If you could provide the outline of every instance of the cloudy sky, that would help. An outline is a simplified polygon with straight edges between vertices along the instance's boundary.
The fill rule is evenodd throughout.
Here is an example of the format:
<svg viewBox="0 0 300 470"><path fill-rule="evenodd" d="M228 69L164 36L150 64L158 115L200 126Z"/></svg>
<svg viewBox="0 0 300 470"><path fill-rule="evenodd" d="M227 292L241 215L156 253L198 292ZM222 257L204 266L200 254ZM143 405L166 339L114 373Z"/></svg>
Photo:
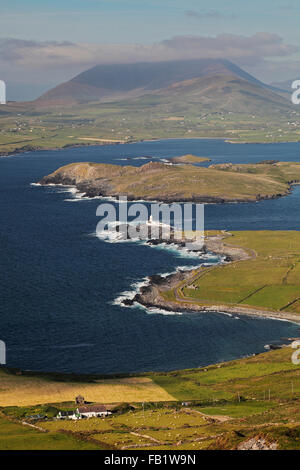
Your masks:
<svg viewBox="0 0 300 470"><path fill-rule="evenodd" d="M213 0L207 1L195 0L0 0L0 78L6 81L10 99L31 99L59 83L96 64L107 63L165 60L184 58L220 57L229 59L264 81L275 82L292 78L300 78L300 2L296 0L253 0L249 2L242 0Z"/></svg>

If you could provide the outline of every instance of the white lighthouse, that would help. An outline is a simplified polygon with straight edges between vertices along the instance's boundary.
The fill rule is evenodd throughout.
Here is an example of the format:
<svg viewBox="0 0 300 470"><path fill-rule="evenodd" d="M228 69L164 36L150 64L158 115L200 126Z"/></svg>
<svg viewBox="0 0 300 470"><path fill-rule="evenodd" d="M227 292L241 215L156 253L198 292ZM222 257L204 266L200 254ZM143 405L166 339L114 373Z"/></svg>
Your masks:
<svg viewBox="0 0 300 470"><path fill-rule="evenodd" d="M0 105L2 104L6 104L6 85L4 81L0 80Z"/></svg>

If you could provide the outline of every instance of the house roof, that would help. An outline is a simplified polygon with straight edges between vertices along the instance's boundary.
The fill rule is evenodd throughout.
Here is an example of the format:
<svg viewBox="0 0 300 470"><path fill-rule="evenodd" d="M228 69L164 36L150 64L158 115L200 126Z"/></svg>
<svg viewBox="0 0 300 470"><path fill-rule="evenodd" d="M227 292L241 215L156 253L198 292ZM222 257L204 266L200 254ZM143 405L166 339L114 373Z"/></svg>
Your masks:
<svg viewBox="0 0 300 470"><path fill-rule="evenodd" d="M97 413L106 412L107 410L106 406L102 405L96 405L92 406L87 406L79 407L78 409L79 413Z"/></svg>

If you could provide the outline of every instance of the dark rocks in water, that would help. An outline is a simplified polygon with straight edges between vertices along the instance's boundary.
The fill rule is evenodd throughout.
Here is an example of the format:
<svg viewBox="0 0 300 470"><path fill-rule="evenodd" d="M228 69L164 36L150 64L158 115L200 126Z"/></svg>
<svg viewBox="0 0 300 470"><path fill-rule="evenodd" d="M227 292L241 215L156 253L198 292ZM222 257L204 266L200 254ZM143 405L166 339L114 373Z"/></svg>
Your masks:
<svg viewBox="0 0 300 470"><path fill-rule="evenodd" d="M125 299L121 302L126 306L132 306L134 303L135 302L134 299Z"/></svg>
<svg viewBox="0 0 300 470"><path fill-rule="evenodd" d="M153 276L149 276L149 279L151 283L157 284L161 283L161 282L164 278L162 276L158 275L151 275Z"/></svg>
<svg viewBox="0 0 300 470"><path fill-rule="evenodd" d="M269 346L270 350L275 350L282 349L282 345L280 345L270 344Z"/></svg>
<svg viewBox="0 0 300 470"><path fill-rule="evenodd" d="M180 248L185 248L187 243L193 244L193 240L188 240L190 239L184 240L179 240L174 238L174 234L171 228L171 232L170 239L156 238L158 239L151 239L147 241L147 244L154 246L157 246L161 244L170 245L175 245L179 247ZM189 248L188 252L199 253L197 252L205 253L205 249L203 246L199 247L199 246L193 249Z"/></svg>
<svg viewBox="0 0 300 470"><path fill-rule="evenodd" d="M282 348L284 346L280 345L272 344L267 344L266 346L265 344L265 349L272 350L277 350Z"/></svg>
<svg viewBox="0 0 300 470"><path fill-rule="evenodd" d="M178 241L171 237L174 236L172 229L171 230L170 239L165 239L161 238L153 239L148 240L147 243L150 245L156 246L162 244L170 245L175 244L181 247L184 247L184 242L178 240Z"/></svg>

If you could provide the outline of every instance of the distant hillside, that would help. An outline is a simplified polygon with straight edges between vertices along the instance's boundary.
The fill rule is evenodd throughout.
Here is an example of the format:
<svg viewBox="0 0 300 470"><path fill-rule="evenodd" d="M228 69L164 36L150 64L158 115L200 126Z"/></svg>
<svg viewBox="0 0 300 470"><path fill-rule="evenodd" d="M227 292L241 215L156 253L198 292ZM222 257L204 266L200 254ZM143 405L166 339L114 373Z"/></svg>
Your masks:
<svg viewBox="0 0 300 470"><path fill-rule="evenodd" d="M205 113L233 113L257 115L264 116L269 115L281 117L282 113L290 111L290 105L287 99L260 85L232 75L217 74L200 77L175 83L166 88L138 98L128 100L126 104L132 108L141 109L151 105L151 112L153 116L158 114L181 115L197 115Z"/></svg>
<svg viewBox="0 0 300 470"><path fill-rule="evenodd" d="M197 60L185 60L164 62L102 65L97 66L82 73L71 80L58 86L44 94L37 100L39 104L73 104L77 102L100 101L116 101L151 93L167 88L176 83L202 77L218 75L232 75L263 88L272 88L258 80L231 62L223 59L201 59Z"/></svg>

